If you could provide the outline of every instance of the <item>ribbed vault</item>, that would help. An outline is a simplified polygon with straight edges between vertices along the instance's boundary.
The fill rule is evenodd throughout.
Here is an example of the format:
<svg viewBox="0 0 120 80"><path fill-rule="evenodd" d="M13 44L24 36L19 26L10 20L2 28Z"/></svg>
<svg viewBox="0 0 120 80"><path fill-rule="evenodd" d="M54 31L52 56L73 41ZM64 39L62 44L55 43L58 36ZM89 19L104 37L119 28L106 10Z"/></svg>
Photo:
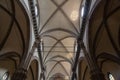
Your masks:
<svg viewBox="0 0 120 80"><path fill-rule="evenodd" d="M76 40L80 32L79 16L80 0L74 0L76 1L70 0L39 0L40 10L40 22L39 35L42 40L43 44L43 60L45 64L46 70L46 80L48 80L53 77L54 77L55 73L59 73L63 74L64 79L70 79L72 70L74 56L75 54L74 46L75 47Z"/></svg>
<svg viewBox="0 0 120 80"><path fill-rule="evenodd" d="M30 37L30 33L29 20L24 8L23 7L21 3L17 0L0 0L0 69L4 69L9 71L10 77L15 71L20 62L23 57L24 56L25 56L28 50Z"/></svg>
<svg viewBox="0 0 120 80"><path fill-rule="evenodd" d="M99 0L97 1L96 1L94 6L92 6L89 16L90 16L88 20L88 28L87 32L88 40L88 48L90 55L93 59L98 64L100 69L103 73L105 77L106 80L114 80L109 77L110 73L114 78L115 80L119 80L120 79L119 75L120 67L120 57L119 48L120 50L119 43L119 38L120 26L119 22L120 16L120 1L118 0ZM81 75L80 80L90 80L86 77L90 77L88 76L92 74L88 74L89 68L85 69L81 68L84 70L79 72L85 72L80 74ZM85 66L85 62L84 65L82 60L80 60L80 68L81 66L83 67Z"/></svg>
<svg viewBox="0 0 120 80"><path fill-rule="evenodd" d="M109 80L109 76L111 75L116 79L114 80L119 80L120 64L119 59L120 61L120 43L119 36L120 30L119 24L120 14L120 4L119 0L1 0L0 3L0 61L0 72L3 70L7 70L13 80L54 80L58 79L63 80L103 80ZM84 37L84 33L86 34ZM0 76L1 77L1 72Z"/></svg>

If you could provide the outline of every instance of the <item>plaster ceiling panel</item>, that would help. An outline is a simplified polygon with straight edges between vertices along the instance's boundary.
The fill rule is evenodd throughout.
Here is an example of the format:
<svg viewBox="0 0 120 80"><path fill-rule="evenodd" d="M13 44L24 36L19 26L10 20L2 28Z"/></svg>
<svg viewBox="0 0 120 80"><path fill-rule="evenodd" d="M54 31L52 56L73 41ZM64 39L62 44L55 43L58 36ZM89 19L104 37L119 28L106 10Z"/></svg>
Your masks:
<svg viewBox="0 0 120 80"><path fill-rule="evenodd" d="M80 24L79 18L80 10L79 12L80 8L81 0L74 0L74 3L73 0L68 0L68 2L65 2L67 3L63 6L61 7L63 8L61 8L66 15L67 18L68 16L69 21L71 21L69 24L75 27L79 33L80 27L79 23ZM71 5L72 5L72 6L71 7Z"/></svg>
<svg viewBox="0 0 120 80"><path fill-rule="evenodd" d="M56 13L46 25L44 28L44 31L42 32L45 32L49 30L55 29L59 29L57 28L68 30L76 33L76 32L73 25L70 24L70 23L63 14L64 13L62 13L60 11L56 12Z"/></svg>
<svg viewBox="0 0 120 80"><path fill-rule="evenodd" d="M45 27L46 27L45 23L46 25L48 23L50 18L51 18L51 16L54 12L56 10L56 6L50 1L52 0L38 0L40 7L39 5L40 9L39 7L40 11L40 17L41 15L40 20L40 33L44 28Z"/></svg>

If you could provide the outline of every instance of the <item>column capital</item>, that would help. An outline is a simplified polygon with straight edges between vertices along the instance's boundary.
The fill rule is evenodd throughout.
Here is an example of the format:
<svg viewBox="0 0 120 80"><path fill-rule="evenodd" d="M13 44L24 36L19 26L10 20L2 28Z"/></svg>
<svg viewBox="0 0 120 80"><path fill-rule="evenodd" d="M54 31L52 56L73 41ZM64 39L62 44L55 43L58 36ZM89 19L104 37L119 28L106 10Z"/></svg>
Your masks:
<svg viewBox="0 0 120 80"><path fill-rule="evenodd" d="M23 69L24 68L20 68L18 69L17 69L13 75L11 80L25 80L27 77L27 70Z"/></svg>

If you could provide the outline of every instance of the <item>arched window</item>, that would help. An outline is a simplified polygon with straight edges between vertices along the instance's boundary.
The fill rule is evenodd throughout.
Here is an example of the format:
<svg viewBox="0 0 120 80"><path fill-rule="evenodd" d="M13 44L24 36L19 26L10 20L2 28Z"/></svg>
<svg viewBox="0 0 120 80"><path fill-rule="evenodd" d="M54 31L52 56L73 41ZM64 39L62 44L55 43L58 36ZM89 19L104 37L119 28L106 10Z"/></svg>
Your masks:
<svg viewBox="0 0 120 80"><path fill-rule="evenodd" d="M109 72L108 73L108 80L115 80L114 76Z"/></svg>
<svg viewBox="0 0 120 80"><path fill-rule="evenodd" d="M0 69L0 80L8 80L9 76L9 72L6 72L8 71L4 69Z"/></svg>
<svg viewBox="0 0 120 80"><path fill-rule="evenodd" d="M64 75L60 73L57 73L53 75L51 79L50 77L50 80L64 80L65 75L64 77Z"/></svg>

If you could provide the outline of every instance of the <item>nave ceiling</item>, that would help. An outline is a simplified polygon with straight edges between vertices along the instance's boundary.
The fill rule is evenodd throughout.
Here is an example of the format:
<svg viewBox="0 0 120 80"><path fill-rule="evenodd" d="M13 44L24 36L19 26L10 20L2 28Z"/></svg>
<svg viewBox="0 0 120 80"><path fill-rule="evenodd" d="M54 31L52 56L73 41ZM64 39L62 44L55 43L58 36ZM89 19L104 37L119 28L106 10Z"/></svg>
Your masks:
<svg viewBox="0 0 120 80"><path fill-rule="evenodd" d="M89 0L37 0L1 0L0 3L0 61L0 70L7 70L10 76L14 79L17 75L18 79L20 74L21 79L27 76L26 80L37 80L42 78L46 80L54 80L54 78L60 77L61 79L65 79L70 80L71 77L77 78L77 80L90 80L90 76L94 80L93 76L96 74L101 75L101 71L107 80L108 80L110 74L114 76L115 80L119 80L120 64L119 59L120 61L119 48L120 50L119 41L119 34L120 30L119 30L120 4L119 0L91 0L91 4ZM77 47L83 44L79 41L83 41L85 45L85 49L82 47ZM95 74L91 73L96 70ZM80 54L77 53L81 50Z"/></svg>

